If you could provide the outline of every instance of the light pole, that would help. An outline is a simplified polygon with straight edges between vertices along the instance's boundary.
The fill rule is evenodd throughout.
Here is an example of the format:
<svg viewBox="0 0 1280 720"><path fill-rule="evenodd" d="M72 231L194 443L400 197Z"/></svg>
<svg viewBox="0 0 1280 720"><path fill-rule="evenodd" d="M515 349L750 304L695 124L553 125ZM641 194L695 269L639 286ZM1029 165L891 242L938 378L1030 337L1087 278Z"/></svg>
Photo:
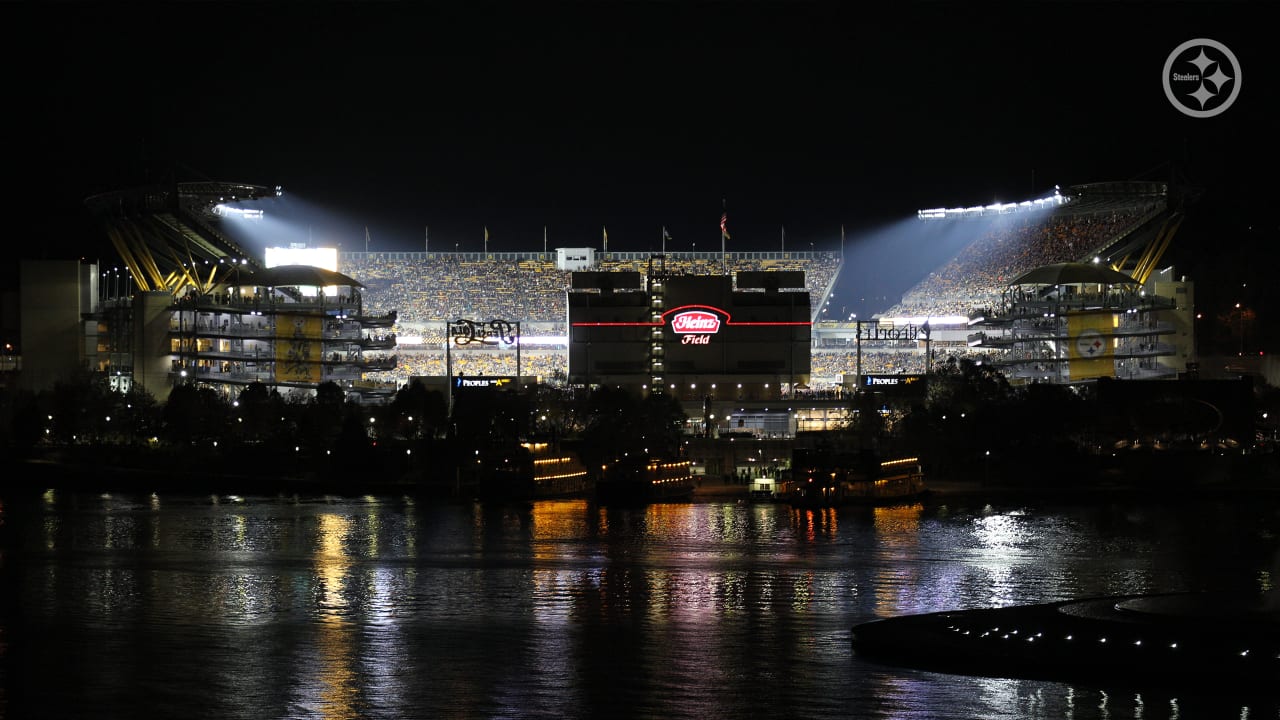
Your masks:
<svg viewBox="0 0 1280 720"><path fill-rule="evenodd" d="M855 393L860 392L861 388L862 368L862 354L861 350L862 338L862 320L855 320L856 356L856 385L854 391Z"/></svg>
<svg viewBox="0 0 1280 720"><path fill-rule="evenodd" d="M1236 303L1235 306L1237 317L1239 336L1239 348L1238 355L1243 357L1244 337L1244 310L1240 303Z"/></svg>

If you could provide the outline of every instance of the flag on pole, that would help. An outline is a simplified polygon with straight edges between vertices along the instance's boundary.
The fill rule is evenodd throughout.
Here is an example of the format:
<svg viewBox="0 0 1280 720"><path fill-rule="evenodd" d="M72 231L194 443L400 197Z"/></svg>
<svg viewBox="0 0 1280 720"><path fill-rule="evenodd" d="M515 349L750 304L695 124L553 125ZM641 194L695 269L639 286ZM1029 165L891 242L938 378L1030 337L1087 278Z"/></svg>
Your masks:
<svg viewBox="0 0 1280 720"><path fill-rule="evenodd" d="M608 242L607 229L602 225L602 235L603 241L602 250L607 253L607 246Z"/></svg>
<svg viewBox="0 0 1280 720"><path fill-rule="evenodd" d="M726 242L730 237L727 228L727 206L722 215L720 223L720 228L722 233L721 254L721 268L722 274L728 275L727 266L727 261ZM724 202L722 198L722 207Z"/></svg>

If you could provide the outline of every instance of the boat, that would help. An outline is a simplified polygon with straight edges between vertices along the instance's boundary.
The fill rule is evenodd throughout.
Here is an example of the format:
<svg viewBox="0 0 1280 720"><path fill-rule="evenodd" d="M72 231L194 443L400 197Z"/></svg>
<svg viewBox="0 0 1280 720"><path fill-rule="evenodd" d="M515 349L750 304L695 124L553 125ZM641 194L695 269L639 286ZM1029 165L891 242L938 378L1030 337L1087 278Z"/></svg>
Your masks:
<svg viewBox="0 0 1280 720"><path fill-rule="evenodd" d="M655 458L621 459L604 466L595 486L597 501L604 503L643 503L685 500L692 497L695 485L691 460L667 460Z"/></svg>
<svg viewBox="0 0 1280 720"><path fill-rule="evenodd" d="M751 480L748 490L747 500L754 503L774 503L786 500L789 496L790 481L781 478L765 477L759 477Z"/></svg>
<svg viewBox="0 0 1280 720"><path fill-rule="evenodd" d="M528 441L504 451L491 451L480 455L475 494L483 500L500 501L529 501L542 499L588 497L591 493L592 485L588 471L576 453L556 449L546 442Z"/></svg>
<svg viewBox="0 0 1280 720"><path fill-rule="evenodd" d="M889 505L916 502L927 493L922 466L917 457L881 459L871 453L838 453L797 449L793 455L792 469L795 480L791 485L787 500L795 507L828 507L851 504L874 505Z"/></svg>

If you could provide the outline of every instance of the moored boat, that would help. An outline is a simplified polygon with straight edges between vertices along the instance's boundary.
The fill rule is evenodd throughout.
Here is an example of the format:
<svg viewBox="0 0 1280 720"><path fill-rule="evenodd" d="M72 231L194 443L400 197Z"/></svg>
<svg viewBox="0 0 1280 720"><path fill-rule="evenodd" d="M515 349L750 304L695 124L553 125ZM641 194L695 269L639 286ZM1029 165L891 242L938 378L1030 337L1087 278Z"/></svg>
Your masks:
<svg viewBox="0 0 1280 720"><path fill-rule="evenodd" d="M791 505L798 507L827 507L849 504L890 505L917 501L927 493L922 466L916 456L881 460L869 454L828 453L797 451L792 462L796 480L791 486L788 498Z"/></svg>
<svg viewBox="0 0 1280 720"><path fill-rule="evenodd" d="M645 503L688 499L692 496L695 485L692 469L692 462L688 460L666 460L651 458L621 460L604 466L595 486L597 500L604 503Z"/></svg>
<svg viewBox="0 0 1280 720"><path fill-rule="evenodd" d="M556 449L544 442L525 442L506 452L486 454L481 460L482 465L476 493L481 499L499 501L523 501L556 498L587 497L593 488L586 467L575 453Z"/></svg>

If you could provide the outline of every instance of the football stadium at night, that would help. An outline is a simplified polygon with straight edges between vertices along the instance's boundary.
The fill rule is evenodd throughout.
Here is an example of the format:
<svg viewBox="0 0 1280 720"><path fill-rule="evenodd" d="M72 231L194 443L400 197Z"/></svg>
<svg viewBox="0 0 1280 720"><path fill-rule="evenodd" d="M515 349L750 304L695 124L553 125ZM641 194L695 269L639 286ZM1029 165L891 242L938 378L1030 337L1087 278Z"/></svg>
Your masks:
<svg viewBox="0 0 1280 720"><path fill-rule="evenodd" d="M46 315L90 309L84 361L123 388L137 382L162 399L175 384L194 382L215 387L228 397L255 382L301 397L330 380L359 402L384 403L413 379L440 390L455 386L459 378L505 378L503 385L606 386L669 394L683 403L692 434L785 437L847 423L849 394L859 386L880 393L919 393L930 370L965 359L997 367L1013 383L1080 383L1105 378L1176 378L1195 368L1191 284L1162 262L1184 214L1164 183L1138 182L1086 184L1016 203L923 210L893 231L947 250L941 264L905 251L896 264L930 262L899 298L868 318L831 312L832 300L855 256L842 247L818 250L736 251L726 242L716 251L633 252L591 247L551 248L527 252L368 252L272 241L282 231L270 208L285 192L277 187L208 182L121 191L92 197L86 202L113 242L123 267L98 267L44 283ZM35 365L55 374L69 360L53 336L41 341L39 328L66 327L57 322L33 322L24 346L33 360L47 347L51 361Z"/></svg>

